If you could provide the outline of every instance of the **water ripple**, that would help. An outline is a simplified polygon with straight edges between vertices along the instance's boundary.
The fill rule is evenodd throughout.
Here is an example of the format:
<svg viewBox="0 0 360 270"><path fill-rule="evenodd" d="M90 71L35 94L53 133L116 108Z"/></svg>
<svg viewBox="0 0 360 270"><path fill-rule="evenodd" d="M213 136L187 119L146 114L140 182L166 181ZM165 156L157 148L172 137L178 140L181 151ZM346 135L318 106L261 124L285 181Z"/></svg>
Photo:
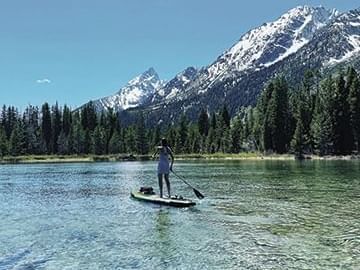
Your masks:
<svg viewBox="0 0 360 270"><path fill-rule="evenodd" d="M177 171L207 196L203 201L198 201L196 208L178 209L141 203L129 197L129 191L140 186L154 186L157 191L156 164L152 162L77 164L59 164L11 165L1 167L0 182L0 269L257 269L360 269L360 161L330 162L313 161L301 163L293 161L196 161L175 163ZM173 177L171 181L174 192L189 197L194 196L192 190Z"/></svg>

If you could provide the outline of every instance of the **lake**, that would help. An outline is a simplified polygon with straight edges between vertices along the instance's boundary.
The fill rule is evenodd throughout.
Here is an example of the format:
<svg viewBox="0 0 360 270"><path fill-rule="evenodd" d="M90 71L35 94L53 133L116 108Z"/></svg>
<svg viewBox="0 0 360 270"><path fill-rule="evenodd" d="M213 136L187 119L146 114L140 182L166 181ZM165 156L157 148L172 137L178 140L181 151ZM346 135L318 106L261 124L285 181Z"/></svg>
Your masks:
<svg viewBox="0 0 360 270"><path fill-rule="evenodd" d="M191 189L172 175L171 180L173 192L194 199L198 204L193 208L181 209L143 203L130 198L129 192L141 186L154 186L157 192L156 162L83 163L63 164L11 165L0 166L0 269L360 269L360 161L250 161L175 161L174 170L192 184L207 197L201 201L197 200Z"/></svg>

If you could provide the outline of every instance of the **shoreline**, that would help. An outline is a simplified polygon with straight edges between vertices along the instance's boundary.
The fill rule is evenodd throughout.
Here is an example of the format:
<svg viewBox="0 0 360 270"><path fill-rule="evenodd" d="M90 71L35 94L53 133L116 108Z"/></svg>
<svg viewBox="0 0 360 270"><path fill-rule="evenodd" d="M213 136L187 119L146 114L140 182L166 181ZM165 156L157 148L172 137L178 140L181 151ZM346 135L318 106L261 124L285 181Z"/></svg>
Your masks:
<svg viewBox="0 0 360 270"><path fill-rule="evenodd" d="M5 164L27 164L50 163L83 163L106 162L136 161L147 161L152 160L151 155L142 155L120 154L118 155L103 155L99 156L95 155L41 155L19 156L14 157L12 156L8 156L0 158L0 165ZM296 160L294 155L286 154L281 155L277 154L263 155L259 153L251 152L252 153L228 154L219 153L209 154L180 154L175 156L175 160L260 160ZM336 156L328 156L306 155L304 160L360 160L360 155Z"/></svg>

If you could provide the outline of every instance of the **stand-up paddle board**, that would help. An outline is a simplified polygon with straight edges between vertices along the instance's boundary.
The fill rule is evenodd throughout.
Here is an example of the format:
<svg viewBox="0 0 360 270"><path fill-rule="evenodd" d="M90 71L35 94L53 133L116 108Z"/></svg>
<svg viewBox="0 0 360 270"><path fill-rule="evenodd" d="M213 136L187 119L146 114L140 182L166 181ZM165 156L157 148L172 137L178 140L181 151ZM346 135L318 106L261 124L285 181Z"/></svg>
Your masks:
<svg viewBox="0 0 360 270"><path fill-rule="evenodd" d="M158 204L171 206L178 207L188 207L196 205L196 203L188 199L185 199L180 197L176 197L166 198L167 197L160 198L160 196L154 193L146 194L146 192L138 191L133 191L132 193L131 191L131 196L136 199L140 200L144 202L148 202Z"/></svg>

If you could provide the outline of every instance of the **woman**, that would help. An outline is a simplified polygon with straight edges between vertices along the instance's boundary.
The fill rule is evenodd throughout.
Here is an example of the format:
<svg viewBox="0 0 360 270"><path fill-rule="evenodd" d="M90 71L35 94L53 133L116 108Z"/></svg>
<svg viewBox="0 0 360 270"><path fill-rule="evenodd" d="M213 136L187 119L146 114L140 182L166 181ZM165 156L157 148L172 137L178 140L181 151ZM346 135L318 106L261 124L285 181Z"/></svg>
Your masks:
<svg viewBox="0 0 360 270"><path fill-rule="evenodd" d="M163 195L163 179L164 177L165 181L167 188L169 199L171 196L169 177L169 172L172 171L173 161L174 163L174 157L171 149L168 144L166 139L162 138L161 142L161 146L156 147L156 151L153 156L154 157L158 154L159 154L158 171L158 179L160 192L160 196L162 199ZM169 163L169 156L171 160L171 161L170 165Z"/></svg>

